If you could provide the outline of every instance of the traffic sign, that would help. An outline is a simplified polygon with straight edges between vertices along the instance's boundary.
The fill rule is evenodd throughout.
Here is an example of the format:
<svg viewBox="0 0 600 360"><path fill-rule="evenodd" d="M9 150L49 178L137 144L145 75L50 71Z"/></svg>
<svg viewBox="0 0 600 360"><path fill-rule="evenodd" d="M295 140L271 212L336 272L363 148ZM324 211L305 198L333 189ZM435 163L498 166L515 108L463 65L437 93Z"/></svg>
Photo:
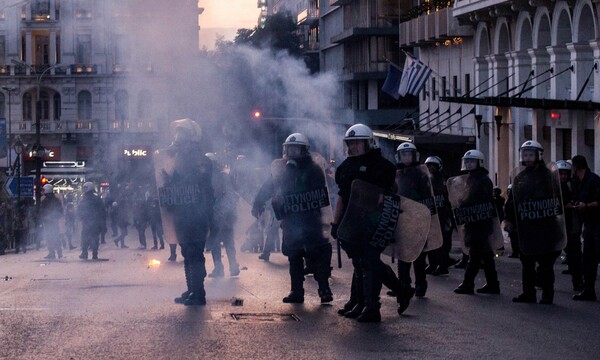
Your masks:
<svg viewBox="0 0 600 360"><path fill-rule="evenodd" d="M34 177L20 177L20 185L18 177L8 177L6 182L4 188L8 196L15 197L19 196L24 197L33 197L34 181ZM20 195L19 192L19 184L20 186Z"/></svg>

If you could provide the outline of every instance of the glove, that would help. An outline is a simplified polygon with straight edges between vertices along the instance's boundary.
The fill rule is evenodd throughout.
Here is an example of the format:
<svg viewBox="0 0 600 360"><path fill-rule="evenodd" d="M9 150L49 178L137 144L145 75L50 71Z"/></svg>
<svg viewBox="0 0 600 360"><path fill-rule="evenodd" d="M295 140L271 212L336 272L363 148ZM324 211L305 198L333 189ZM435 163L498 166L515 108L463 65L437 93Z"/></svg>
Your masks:
<svg viewBox="0 0 600 360"><path fill-rule="evenodd" d="M339 226L339 224L330 223L331 227L330 234L333 239L337 239L337 235Z"/></svg>

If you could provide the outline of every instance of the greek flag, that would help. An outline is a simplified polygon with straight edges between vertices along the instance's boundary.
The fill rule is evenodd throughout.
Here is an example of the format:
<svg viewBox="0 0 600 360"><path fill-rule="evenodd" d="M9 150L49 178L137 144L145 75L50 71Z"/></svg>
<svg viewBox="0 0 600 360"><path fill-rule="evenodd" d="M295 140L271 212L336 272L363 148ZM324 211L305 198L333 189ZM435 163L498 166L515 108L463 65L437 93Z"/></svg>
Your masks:
<svg viewBox="0 0 600 360"><path fill-rule="evenodd" d="M407 55L404 68L403 73L398 93L403 97L407 94L409 94L417 96L420 90L422 89L433 70L419 60Z"/></svg>

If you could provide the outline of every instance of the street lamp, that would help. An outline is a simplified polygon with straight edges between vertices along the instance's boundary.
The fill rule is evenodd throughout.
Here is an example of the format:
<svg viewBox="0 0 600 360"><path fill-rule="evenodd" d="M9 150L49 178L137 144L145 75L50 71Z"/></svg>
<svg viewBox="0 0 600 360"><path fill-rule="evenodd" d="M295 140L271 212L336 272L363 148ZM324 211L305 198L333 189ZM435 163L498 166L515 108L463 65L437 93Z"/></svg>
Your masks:
<svg viewBox="0 0 600 360"><path fill-rule="evenodd" d="M8 106L8 114L9 112L8 119L8 138L7 145L9 149L8 154L8 166L10 169L10 167L12 163L10 147L11 139L11 126L12 128L11 119L11 110L12 98L12 94L18 90L18 87L14 86L2 86L2 89L8 92L9 97Z"/></svg>
<svg viewBox="0 0 600 360"><path fill-rule="evenodd" d="M48 67L38 74L35 66L19 60L11 59L12 63L28 67L34 74L36 78L37 91L36 98L36 103L35 142L32 149L32 154L34 157L36 162L35 181L36 219L38 219L41 199L41 159L43 155L44 149L41 145L41 111L40 92L42 79L47 72L52 69L64 67L64 65L60 64L48 65Z"/></svg>

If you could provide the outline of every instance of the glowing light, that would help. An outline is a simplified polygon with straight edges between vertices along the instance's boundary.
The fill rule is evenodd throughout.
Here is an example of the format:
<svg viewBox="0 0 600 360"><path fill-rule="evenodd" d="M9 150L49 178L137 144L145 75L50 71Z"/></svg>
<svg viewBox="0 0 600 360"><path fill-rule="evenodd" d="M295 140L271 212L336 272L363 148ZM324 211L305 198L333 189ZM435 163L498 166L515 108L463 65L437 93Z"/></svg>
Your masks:
<svg viewBox="0 0 600 360"><path fill-rule="evenodd" d="M159 267L161 263L159 260L153 259L151 261L150 259L148 266L151 267Z"/></svg>
<svg viewBox="0 0 600 360"><path fill-rule="evenodd" d="M256 110L253 114L254 118L260 118L261 116L261 112L257 111Z"/></svg>

